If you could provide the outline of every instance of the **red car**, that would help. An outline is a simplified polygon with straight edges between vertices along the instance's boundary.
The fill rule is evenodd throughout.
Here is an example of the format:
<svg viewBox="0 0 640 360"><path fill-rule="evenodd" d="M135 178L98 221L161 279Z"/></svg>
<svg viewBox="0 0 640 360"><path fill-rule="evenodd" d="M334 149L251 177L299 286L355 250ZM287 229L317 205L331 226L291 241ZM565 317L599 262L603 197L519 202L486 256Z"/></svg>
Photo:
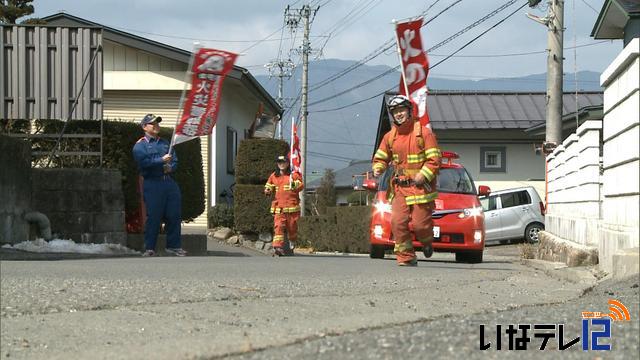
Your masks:
<svg viewBox="0 0 640 360"><path fill-rule="evenodd" d="M478 196L486 196L491 192L488 186L480 186L477 193L473 180L464 167L452 161L460 157L454 152L443 152L443 160L437 180L438 197L435 201L433 251L438 252L454 252L456 261L461 262L478 263L482 262L485 236L484 214ZM364 180L364 187L370 190L376 191L370 228L371 258L384 258L385 250L392 250L394 246L393 235L391 231L391 205L387 198L387 191L393 171L391 166L380 177L378 182L374 179ZM422 246L414 237L413 245L416 250L422 250Z"/></svg>

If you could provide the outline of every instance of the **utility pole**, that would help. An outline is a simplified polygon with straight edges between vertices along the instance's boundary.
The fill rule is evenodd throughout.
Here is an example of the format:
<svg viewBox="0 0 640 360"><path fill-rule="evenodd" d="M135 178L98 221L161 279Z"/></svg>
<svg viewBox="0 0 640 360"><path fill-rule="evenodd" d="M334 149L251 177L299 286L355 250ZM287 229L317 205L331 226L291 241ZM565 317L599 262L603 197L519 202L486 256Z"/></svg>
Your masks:
<svg viewBox="0 0 640 360"><path fill-rule="evenodd" d="M308 106L308 65L309 55L312 51L309 39L311 22L320 7L313 9L307 4L296 10L287 7L285 14L286 23L290 26L294 23L296 27L299 23L299 19L303 19L303 26L304 30L302 48L302 81L301 104L300 137L300 150L302 158L301 169L303 180L307 180L306 174L307 152L307 128ZM305 215L306 201L303 191L300 200L301 216ZM292 12L297 10L297 15Z"/></svg>
<svg viewBox="0 0 640 360"><path fill-rule="evenodd" d="M286 60L273 60L264 66L268 69L270 78L277 77L279 78L278 87L278 96L276 99L277 103L284 109L285 105L283 94L283 90L284 78L290 79L292 75L292 69L296 67L290 59ZM277 139L283 139L282 130L282 118L278 123Z"/></svg>
<svg viewBox="0 0 640 360"><path fill-rule="evenodd" d="M563 95L563 44L564 22L564 0L549 0L548 15L542 18L527 13L528 17L544 25L548 28L548 47L547 70L547 96L546 119L546 128L545 141L543 145L543 152L547 154L551 153L562 141L562 117ZM541 0L529 0L529 5L532 7L536 6Z"/></svg>

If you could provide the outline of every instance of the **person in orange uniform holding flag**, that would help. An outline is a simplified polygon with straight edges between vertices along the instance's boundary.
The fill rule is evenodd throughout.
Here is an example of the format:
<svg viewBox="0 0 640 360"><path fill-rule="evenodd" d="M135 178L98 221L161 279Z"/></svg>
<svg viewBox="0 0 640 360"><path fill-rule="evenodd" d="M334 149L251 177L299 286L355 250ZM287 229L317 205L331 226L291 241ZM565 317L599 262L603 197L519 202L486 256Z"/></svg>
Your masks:
<svg viewBox="0 0 640 360"><path fill-rule="evenodd" d="M386 103L393 118L394 125L390 131L385 134L373 158L373 172L375 177L384 172L389 164L394 167L390 194L392 206L392 231L395 241L394 251L399 266L417 266L417 260L412 243L412 236L408 226L411 221L416 239L423 244L426 255L432 255L433 227L432 214L434 207L434 201L438 195L436 191L436 178L438 174L441 162L441 154L434 134L429 127L421 126L419 121L411 116L412 110L412 103L405 95L398 95L393 97Z"/></svg>
<svg viewBox="0 0 640 360"><path fill-rule="evenodd" d="M304 186L301 175L297 172L291 172L289 165L289 161L286 156L277 156L276 161L277 167L276 171L271 174L266 183L264 191L267 196L275 195L271 205L271 213L274 214L274 231L273 246L275 254L279 256L288 255L293 255L293 251L297 237L297 223L300 216L299 193L303 190ZM284 237L285 229L287 233L290 247L285 250L284 245Z"/></svg>

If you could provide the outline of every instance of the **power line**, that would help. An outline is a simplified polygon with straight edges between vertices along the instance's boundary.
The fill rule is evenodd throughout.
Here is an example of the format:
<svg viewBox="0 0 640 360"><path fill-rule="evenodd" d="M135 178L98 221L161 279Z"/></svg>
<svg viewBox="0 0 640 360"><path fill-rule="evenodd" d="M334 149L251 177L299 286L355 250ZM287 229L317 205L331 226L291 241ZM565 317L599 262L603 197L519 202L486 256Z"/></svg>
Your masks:
<svg viewBox="0 0 640 360"><path fill-rule="evenodd" d="M491 58L502 57L523 56L547 53L547 50L543 50L539 51L527 52L518 53L496 54L481 54L461 55L457 55L452 57L461 58ZM594 43L578 45L579 46L565 47L564 50L570 49L586 47L598 45L603 43L610 42L607 40L603 40ZM449 55L441 54L436 54L430 53L429 56L432 57L445 57Z"/></svg>
<svg viewBox="0 0 640 360"><path fill-rule="evenodd" d="M585 0L581 0L582 2L590 8L597 14L599 14L599 11L597 10L593 7L587 2Z"/></svg>
<svg viewBox="0 0 640 360"><path fill-rule="evenodd" d="M311 86L310 85L309 93L332 82L372 60L381 54L395 46L395 37L392 37L372 52L354 64L331 76ZM463 0L455 0L455 1L423 24L423 27L436 19L441 15ZM427 11L432 7L430 7L420 15L420 17L425 16Z"/></svg>
<svg viewBox="0 0 640 360"><path fill-rule="evenodd" d="M448 43L461 35L491 18L519 0L509 0L504 4L468 26L459 31L437 44L425 51L426 54ZM322 99L310 103L309 106L317 105L352 91L370 83L396 71L400 69L400 65L398 65L374 77L347 89ZM445 60L452 56L453 55L448 55ZM464 47L455 52L454 54L463 49ZM520 9L526 5L525 3ZM431 68L436 67L434 66L430 67Z"/></svg>
<svg viewBox="0 0 640 360"><path fill-rule="evenodd" d="M520 7L492 26L487 29L455 51L451 54L430 67L430 70L436 67L440 64L447 60L460 51L468 46L493 29L501 24L516 13L517 11L521 10L525 6L529 4L527 2ZM365 99L360 100L350 104L336 108L313 111L314 113L327 112L339 110L350 107L355 105L382 95L396 87L396 84L394 86L381 92L374 95ZM395 70L400 67L398 66L391 70ZM389 73L386 72L382 74Z"/></svg>

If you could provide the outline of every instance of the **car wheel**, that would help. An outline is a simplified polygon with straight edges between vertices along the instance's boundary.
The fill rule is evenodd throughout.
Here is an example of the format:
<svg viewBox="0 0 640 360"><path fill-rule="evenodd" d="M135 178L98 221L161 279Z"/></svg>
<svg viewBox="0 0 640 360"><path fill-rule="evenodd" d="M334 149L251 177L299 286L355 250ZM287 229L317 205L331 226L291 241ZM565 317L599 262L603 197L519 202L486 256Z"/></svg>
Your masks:
<svg viewBox="0 0 640 360"><path fill-rule="evenodd" d="M371 245L370 252L370 258L379 259L383 259L385 254L385 250L383 246L377 245Z"/></svg>
<svg viewBox="0 0 640 360"><path fill-rule="evenodd" d="M544 230L544 226L542 224L538 223L534 223L528 225L525 230L525 241L529 243L537 243L539 240L539 231Z"/></svg>
<svg viewBox="0 0 640 360"><path fill-rule="evenodd" d="M473 252L459 252L455 253L456 262L473 263L481 263L483 260L483 252L481 251L475 251Z"/></svg>

